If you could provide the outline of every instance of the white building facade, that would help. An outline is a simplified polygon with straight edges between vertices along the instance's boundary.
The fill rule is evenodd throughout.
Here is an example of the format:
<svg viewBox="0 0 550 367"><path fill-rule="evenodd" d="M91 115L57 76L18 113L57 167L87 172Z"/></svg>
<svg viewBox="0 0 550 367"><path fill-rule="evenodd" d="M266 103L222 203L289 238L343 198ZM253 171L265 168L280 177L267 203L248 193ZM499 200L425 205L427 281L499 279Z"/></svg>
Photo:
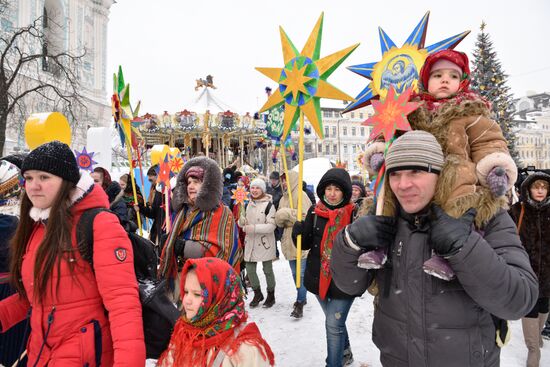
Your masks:
<svg viewBox="0 0 550 367"><path fill-rule="evenodd" d="M47 22L41 22L44 34L44 42L34 47L48 48L48 53L54 54L66 52L76 56L85 53L81 61L81 67L76 72L80 85L80 89L86 109L77 116L77 131L73 131L73 148L80 148L85 145L86 129L91 126L107 126L112 120L106 82L107 78L107 36L110 7L114 4L114 0L9 0L10 8L6 13L0 16L0 31L9 32L16 28L27 26L40 17L48 18ZM24 139L22 139L21 127L26 117L13 115L17 120L6 131L7 138L5 152L13 151L13 145L24 149ZM25 101L26 113L51 112L53 107L45 100L34 95ZM43 58L40 63L42 67L37 72L41 74L40 78L49 78L55 82L58 72L53 64L48 62L47 58ZM36 78L32 75L25 75L29 78ZM41 50L33 50L36 55Z"/></svg>

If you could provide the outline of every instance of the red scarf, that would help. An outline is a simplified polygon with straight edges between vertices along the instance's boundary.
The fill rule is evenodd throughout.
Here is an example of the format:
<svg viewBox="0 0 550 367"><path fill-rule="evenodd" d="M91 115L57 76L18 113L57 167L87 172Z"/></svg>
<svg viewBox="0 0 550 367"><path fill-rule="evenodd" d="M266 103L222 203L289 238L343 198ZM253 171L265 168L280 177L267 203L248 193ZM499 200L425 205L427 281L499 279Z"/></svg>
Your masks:
<svg viewBox="0 0 550 367"><path fill-rule="evenodd" d="M330 267L332 248L334 240L339 231L351 222L352 214L354 209L354 205L349 203L343 207L335 209L328 209L320 200L316 205L314 211L316 215L328 219L327 225L325 227L320 248L321 261L319 287L319 295L321 299L325 299L332 277Z"/></svg>
<svg viewBox="0 0 550 367"><path fill-rule="evenodd" d="M181 294L183 298L186 275L191 270L195 271L202 289L203 300L197 314L191 319L187 319L184 314L177 322L171 337L168 349L162 354L158 362L159 367L165 364L184 367L201 366L212 366L217 353L221 351L230 356L236 353L243 342L257 347L264 359L269 359L270 363L274 365L274 356L268 344L262 337L255 323L248 324L236 335L235 328L246 323L247 317L244 307L243 292L241 287L240 278L228 263L218 258L187 259L182 271L181 280Z"/></svg>

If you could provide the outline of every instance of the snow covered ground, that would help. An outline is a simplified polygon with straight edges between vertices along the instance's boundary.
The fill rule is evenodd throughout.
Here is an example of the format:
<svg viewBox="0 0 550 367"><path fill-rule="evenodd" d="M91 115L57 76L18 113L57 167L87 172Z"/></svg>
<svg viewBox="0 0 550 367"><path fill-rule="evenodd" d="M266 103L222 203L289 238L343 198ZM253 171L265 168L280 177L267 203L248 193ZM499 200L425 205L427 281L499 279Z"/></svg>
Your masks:
<svg viewBox="0 0 550 367"><path fill-rule="evenodd" d="M257 323L264 337L269 343L274 352L277 366L289 367L294 366L323 366L326 355L326 346L324 324L324 315L314 296L308 293L308 302L304 309L304 316L300 321L289 317L296 294L288 262L282 259L275 262L273 266L277 281L276 292L276 303L270 310L259 307L255 309L249 309L249 320ZM350 340L355 361L352 367L380 367L379 353L372 341L371 330L373 315L373 296L366 294L360 298L356 299L349 313L347 323ZM514 320L511 324L512 333L510 343L503 348L501 356L501 367L513 367L524 366L527 352L523 342L523 337L521 329L521 322ZM550 366L550 341L546 341L542 354L541 366ZM264 290L265 284L260 265L258 271ZM155 362L149 361L148 367L153 367ZM251 299L250 291L247 305Z"/></svg>

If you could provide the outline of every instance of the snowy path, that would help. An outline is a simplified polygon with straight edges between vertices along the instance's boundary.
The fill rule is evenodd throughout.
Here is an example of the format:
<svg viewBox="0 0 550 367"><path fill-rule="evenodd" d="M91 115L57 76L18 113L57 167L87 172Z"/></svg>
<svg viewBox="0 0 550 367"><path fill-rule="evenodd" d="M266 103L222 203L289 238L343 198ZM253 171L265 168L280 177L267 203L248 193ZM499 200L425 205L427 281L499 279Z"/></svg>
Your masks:
<svg viewBox="0 0 550 367"><path fill-rule="evenodd" d="M304 309L304 317L300 321L289 317L295 298L295 289L291 277L290 269L287 261L281 259L275 262L273 266L277 281L276 292L277 303L270 309L257 308L248 310L250 315L249 320L257 323L264 337L272 347L276 360L276 365L284 367L301 366L309 367L318 366L323 366L326 353L324 322L324 315L314 296L308 293L308 303ZM379 354L371 339L371 329L373 314L372 296L367 294L360 298L356 299L349 313L347 322L351 345L355 361L352 367L380 367ZM512 334L511 341L503 350L501 356L501 367L516 367L524 365L527 351L524 345L520 321L511 322ZM541 366L550 366L550 341L547 341L542 352ZM261 266L257 267L262 284L262 290L266 288ZM251 293L249 290L249 298L246 303L250 303ZM148 366L155 366L152 362Z"/></svg>

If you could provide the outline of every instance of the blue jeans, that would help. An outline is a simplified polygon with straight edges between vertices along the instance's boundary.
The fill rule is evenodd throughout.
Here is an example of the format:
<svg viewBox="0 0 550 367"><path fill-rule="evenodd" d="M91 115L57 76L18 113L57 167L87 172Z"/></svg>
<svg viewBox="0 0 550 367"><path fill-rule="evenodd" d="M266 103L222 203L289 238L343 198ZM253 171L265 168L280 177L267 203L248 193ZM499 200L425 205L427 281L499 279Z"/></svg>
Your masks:
<svg viewBox="0 0 550 367"><path fill-rule="evenodd" d="M349 339L347 329L345 323L350 309L355 298L345 299L326 298L324 301L318 295L317 298L325 315L325 323L327 343L327 350L326 367L341 367L342 363L344 350L350 347Z"/></svg>
<svg viewBox="0 0 550 367"><path fill-rule="evenodd" d="M307 291L303 284L304 275L306 266L306 260L305 258L301 260L301 275L300 288L297 289L297 301L301 303L303 303L306 301ZM295 260L289 260L289 263L293 277L293 281L295 282L296 276L296 269L297 261Z"/></svg>

